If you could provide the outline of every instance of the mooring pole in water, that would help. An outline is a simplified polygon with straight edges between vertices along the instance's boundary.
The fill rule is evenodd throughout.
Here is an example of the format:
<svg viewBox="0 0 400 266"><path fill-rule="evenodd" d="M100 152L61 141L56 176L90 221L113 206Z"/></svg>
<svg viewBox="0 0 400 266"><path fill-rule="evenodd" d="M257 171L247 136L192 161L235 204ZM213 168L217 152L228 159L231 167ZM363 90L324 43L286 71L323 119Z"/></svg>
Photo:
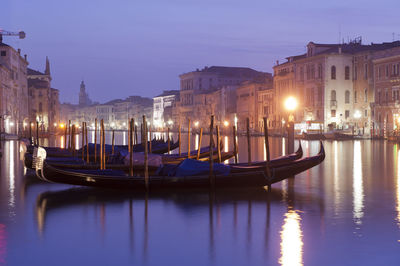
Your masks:
<svg viewBox="0 0 400 266"><path fill-rule="evenodd" d="M266 166L266 171L268 179L270 179L271 175L269 164L270 164L270 151L269 144L268 127L268 122L267 117L264 117L263 119L264 125L264 129L265 145L267 161ZM268 180L268 191L270 191L271 187L270 180Z"/></svg>
<svg viewBox="0 0 400 266"><path fill-rule="evenodd" d="M32 124L33 123L29 122L29 139L32 145L33 140L32 137Z"/></svg>
<svg viewBox="0 0 400 266"><path fill-rule="evenodd" d="M68 145L68 149L71 151L69 152L73 152L71 150L72 145L71 141L72 143L72 139L71 137L72 131L71 120L69 120L68 126L69 130L68 134L69 138Z"/></svg>
<svg viewBox="0 0 400 266"><path fill-rule="evenodd" d="M178 137L179 151L179 156L181 156L181 125L179 125L178 132Z"/></svg>
<svg viewBox="0 0 400 266"><path fill-rule="evenodd" d="M84 125L85 126L84 122L82 122L81 129L82 136L81 145L81 150L82 160L84 160L84 144L85 138L84 131L85 133L85 129Z"/></svg>
<svg viewBox="0 0 400 266"><path fill-rule="evenodd" d="M202 140L203 128L200 128L199 142L198 147L197 155L196 159L199 160L201 147Z"/></svg>
<svg viewBox="0 0 400 266"><path fill-rule="evenodd" d="M86 147L86 161L88 164L90 160L89 159L89 149L88 134L87 124L85 121L85 131Z"/></svg>
<svg viewBox="0 0 400 266"><path fill-rule="evenodd" d="M144 126L142 122L141 127L141 142L143 146L145 145L144 140Z"/></svg>
<svg viewBox="0 0 400 266"><path fill-rule="evenodd" d="M37 145L35 146L39 146L39 123L37 120L36 125L36 137Z"/></svg>
<svg viewBox="0 0 400 266"><path fill-rule="evenodd" d="M103 133L102 126L102 121L103 121L101 118L100 123L100 159L99 157L100 161L100 169L103 170L103 145L102 141L103 143L103 139L102 135Z"/></svg>
<svg viewBox="0 0 400 266"><path fill-rule="evenodd" d="M145 182L146 190L148 190L149 186L148 166L148 152L147 145L145 145L144 153L144 157L145 175ZM144 114L143 116L143 129L146 134L147 123L146 125L146 118ZM147 141L147 134L146 136L146 143Z"/></svg>
<svg viewBox="0 0 400 266"><path fill-rule="evenodd" d="M152 128L150 124L149 129L149 153L152 153Z"/></svg>
<svg viewBox="0 0 400 266"><path fill-rule="evenodd" d="M94 137L94 160L96 164L97 162L97 118L95 118L95 122Z"/></svg>
<svg viewBox="0 0 400 266"><path fill-rule="evenodd" d="M133 176L133 143L133 134L134 122L133 118L132 118L129 123L129 133L130 131L129 138L129 145L130 145L129 149L129 153L130 157L129 156L130 168L130 176Z"/></svg>
<svg viewBox="0 0 400 266"><path fill-rule="evenodd" d="M246 124L247 136L248 152L248 163L250 166L251 162L251 149L250 132L250 125L249 118L246 118Z"/></svg>
<svg viewBox="0 0 400 266"><path fill-rule="evenodd" d="M114 156L114 148L115 142L114 144L115 140L115 132L113 128L112 133L112 153Z"/></svg>
<svg viewBox="0 0 400 266"><path fill-rule="evenodd" d="M234 154L235 164L239 163L238 162L238 153L236 133L236 128L235 124L232 128L233 132L233 138L234 150Z"/></svg>
<svg viewBox="0 0 400 266"><path fill-rule="evenodd" d="M75 148L76 146L75 132L76 130L75 125L72 125L72 138L71 136L72 142L72 154L74 158L76 150Z"/></svg>
<svg viewBox="0 0 400 266"><path fill-rule="evenodd" d="M213 137L214 119L214 115L211 115L210 122L210 136L209 153L209 169L210 167L209 176L210 184L213 185L214 185L213 172Z"/></svg>
<svg viewBox="0 0 400 266"><path fill-rule="evenodd" d="M64 149L67 149L67 129L68 129L67 125L65 125L64 134Z"/></svg>
<svg viewBox="0 0 400 266"><path fill-rule="evenodd" d="M106 158L105 143L105 132L104 121L102 118L102 122L103 136L103 169L106 169Z"/></svg>
<svg viewBox="0 0 400 266"><path fill-rule="evenodd" d="M221 154L221 150L220 135L220 129L218 125L216 126L217 136L217 142L218 162L221 163L222 161Z"/></svg>
<svg viewBox="0 0 400 266"><path fill-rule="evenodd" d="M191 132L190 119L188 121L188 156L187 154L188 158L190 158L190 154L191 150L190 143Z"/></svg>
<svg viewBox="0 0 400 266"><path fill-rule="evenodd" d="M167 131L167 140L168 154L170 154L170 129L168 126Z"/></svg>
<svg viewBox="0 0 400 266"><path fill-rule="evenodd" d="M136 146L138 144L138 140L137 127L138 126L134 125L135 138L134 143Z"/></svg>

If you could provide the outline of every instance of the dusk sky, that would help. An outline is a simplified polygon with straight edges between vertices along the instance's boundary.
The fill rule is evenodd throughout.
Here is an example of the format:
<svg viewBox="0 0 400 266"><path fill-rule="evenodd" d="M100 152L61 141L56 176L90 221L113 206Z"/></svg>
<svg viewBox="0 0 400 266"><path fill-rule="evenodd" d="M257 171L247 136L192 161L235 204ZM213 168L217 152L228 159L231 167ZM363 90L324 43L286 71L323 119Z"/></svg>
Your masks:
<svg viewBox="0 0 400 266"><path fill-rule="evenodd" d="M400 5L399 0L376 1L372 2L363 0L309 1L282 1L204 0L200 1L178 0L155 0L149 1L127 0L102 1L94 0L74 1L34 0L2 0L0 28L10 31L26 31L27 39L19 40L15 37L4 37L4 42L22 50L22 54L27 54L30 68L43 71L45 66L45 57L49 56L53 80L52 87L60 89L60 102L77 103L80 81L84 79L90 98L100 102L135 95L152 97L167 89L179 89L179 74L212 65L250 67L260 71L272 72L272 68L277 60L283 61L286 56L305 53L305 46L310 41L325 43L337 43L339 39L339 31L344 41L361 35L364 43L377 42L389 42L400 37L400 24L398 12Z"/></svg>

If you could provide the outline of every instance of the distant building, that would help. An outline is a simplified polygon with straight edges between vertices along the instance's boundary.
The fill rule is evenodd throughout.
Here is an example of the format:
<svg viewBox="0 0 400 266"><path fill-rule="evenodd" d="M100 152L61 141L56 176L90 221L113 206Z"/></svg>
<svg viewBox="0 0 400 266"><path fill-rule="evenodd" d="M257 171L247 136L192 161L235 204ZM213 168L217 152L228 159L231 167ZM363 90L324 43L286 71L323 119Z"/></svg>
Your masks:
<svg viewBox="0 0 400 266"><path fill-rule="evenodd" d="M26 56L22 57L20 49L16 50L12 47L4 43L0 40L0 118L0 131L10 133L18 133L28 126L28 97L27 74L27 68L28 62Z"/></svg>
<svg viewBox="0 0 400 266"><path fill-rule="evenodd" d="M136 96L131 96L125 99L117 99L101 104L98 103L87 106L76 105L65 103L61 105L62 115L63 122L67 123L70 119L72 123L80 125L83 122L87 122L89 127L93 127L97 117L98 122L103 119L106 128L121 129L127 129L129 118L134 118L136 124L140 124L144 114L150 123L153 116L153 111L152 99Z"/></svg>
<svg viewBox="0 0 400 266"><path fill-rule="evenodd" d="M246 130L246 121L249 117L249 125L251 130L261 132L263 131L263 117L268 117L270 121L274 121L273 111L275 110L275 102L272 100L274 99L272 78L269 77L262 80L250 81L245 82L240 86L236 89L237 101L237 111L238 130Z"/></svg>
<svg viewBox="0 0 400 266"><path fill-rule="evenodd" d="M92 102L89 97L87 91L86 93L86 89L83 79L80 85L79 100L79 106L83 107L84 106L88 106L92 104Z"/></svg>
<svg viewBox="0 0 400 266"><path fill-rule="evenodd" d="M157 127L161 127L168 126L168 121L171 125L172 119L172 108L176 100L179 100L179 90L166 90L161 94L153 98L153 124Z"/></svg>
<svg viewBox="0 0 400 266"><path fill-rule="evenodd" d="M251 81L261 77L271 77L271 74L257 71L250 68L240 67L232 67L212 66L180 75L180 82L181 86L180 90L179 117L177 122L186 127L188 119L195 120L209 121L210 114L218 115L223 114L224 118L220 117L215 119L219 122L226 117L231 115L223 108L228 108L226 101L227 97L231 98L236 96L236 88L242 83L246 81ZM215 97L208 100L206 95L214 95ZM229 112L236 112L235 105L233 110L231 105Z"/></svg>
<svg viewBox="0 0 400 266"><path fill-rule="evenodd" d="M29 121L33 122L37 121L43 130L54 130L59 122L60 116L60 112L59 93L57 89L51 88L51 83L50 64L48 58L46 58L46 67L44 73L28 68L27 72L28 76L29 100L29 115L30 113Z"/></svg>

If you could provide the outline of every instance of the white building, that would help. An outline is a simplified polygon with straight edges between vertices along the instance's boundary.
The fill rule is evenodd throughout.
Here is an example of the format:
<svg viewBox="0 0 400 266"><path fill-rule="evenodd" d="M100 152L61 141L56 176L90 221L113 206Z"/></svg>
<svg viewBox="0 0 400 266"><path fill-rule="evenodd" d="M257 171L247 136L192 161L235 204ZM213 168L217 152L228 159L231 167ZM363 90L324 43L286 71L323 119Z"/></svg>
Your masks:
<svg viewBox="0 0 400 266"><path fill-rule="evenodd" d="M172 107L175 101L179 98L179 93L181 93L177 90L172 90L168 91L164 91L161 95L159 95L153 98L153 122L154 126L160 128L168 125L168 123L171 123L172 119Z"/></svg>

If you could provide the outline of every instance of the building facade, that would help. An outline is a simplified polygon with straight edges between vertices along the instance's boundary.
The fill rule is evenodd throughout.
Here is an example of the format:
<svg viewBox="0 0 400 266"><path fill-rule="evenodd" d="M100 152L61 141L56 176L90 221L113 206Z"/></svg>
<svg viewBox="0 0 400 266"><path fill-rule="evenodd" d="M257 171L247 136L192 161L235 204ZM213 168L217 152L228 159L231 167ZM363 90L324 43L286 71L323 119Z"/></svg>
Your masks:
<svg viewBox="0 0 400 266"><path fill-rule="evenodd" d="M60 121L60 113L59 92L57 89L51 88L51 83L50 64L48 58L46 58L46 65L45 70L46 71L42 72L28 68L27 73L28 73L29 105L29 122L39 122L40 127L44 131L52 131L57 129L57 125Z"/></svg>
<svg viewBox="0 0 400 266"><path fill-rule="evenodd" d="M160 128L167 126L171 126L171 123L173 123L172 116L172 108L175 102L175 101L179 101L179 91L177 90L168 90L170 91L165 91L161 94L153 98L153 123L155 127Z"/></svg>
<svg viewBox="0 0 400 266"><path fill-rule="evenodd" d="M20 49L16 50L12 47L0 41L0 117L1 115L0 131L3 132L16 134L22 131L26 128L29 114L28 105L27 67L28 63L26 56L22 57Z"/></svg>

